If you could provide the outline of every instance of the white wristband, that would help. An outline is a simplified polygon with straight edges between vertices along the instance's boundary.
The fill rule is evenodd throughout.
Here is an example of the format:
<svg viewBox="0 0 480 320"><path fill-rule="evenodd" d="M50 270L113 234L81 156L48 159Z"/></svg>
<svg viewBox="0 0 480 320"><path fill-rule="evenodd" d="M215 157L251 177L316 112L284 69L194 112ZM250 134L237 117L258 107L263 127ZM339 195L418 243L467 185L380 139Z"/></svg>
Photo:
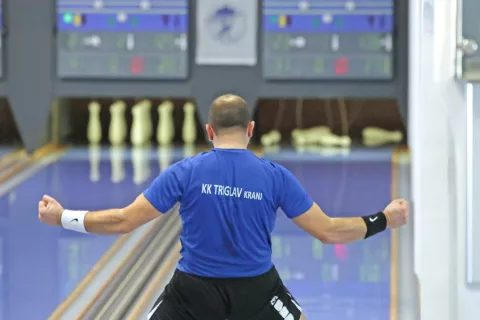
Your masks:
<svg viewBox="0 0 480 320"><path fill-rule="evenodd" d="M62 214L61 219L62 226L66 229L78 232L84 233L88 233L85 228L84 223L85 215L86 215L88 211L82 211L64 210Z"/></svg>

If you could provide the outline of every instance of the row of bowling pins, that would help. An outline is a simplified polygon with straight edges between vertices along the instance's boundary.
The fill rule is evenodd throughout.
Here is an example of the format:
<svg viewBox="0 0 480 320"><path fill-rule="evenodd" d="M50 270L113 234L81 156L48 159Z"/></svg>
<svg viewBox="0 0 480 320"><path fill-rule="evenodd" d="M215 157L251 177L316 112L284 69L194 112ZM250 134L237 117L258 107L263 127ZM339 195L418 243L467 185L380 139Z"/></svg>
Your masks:
<svg viewBox="0 0 480 320"><path fill-rule="evenodd" d="M292 130L292 141L295 146L317 145L336 147L334 146L343 147L349 147L351 144L351 140L349 136L343 137L334 135L328 127L323 126L319 126L303 130L298 129ZM281 133L277 130L272 130L261 136L261 144L265 147L271 147L279 144L281 140Z"/></svg>
<svg viewBox="0 0 480 320"><path fill-rule="evenodd" d="M345 148L350 146L352 142L350 136L339 136L332 133L330 128L325 126L318 126L303 130L299 129L292 130L292 141L295 146L302 146L314 144L314 145L318 144L319 145L333 147L341 147Z"/></svg>
<svg viewBox="0 0 480 320"><path fill-rule="evenodd" d="M363 139L363 144L366 146L378 146L382 145L400 143L404 138L402 131L391 131L375 127L365 127L362 133Z"/></svg>
<svg viewBox="0 0 480 320"><path fill-rule="evenodd" d="M272 130L268 132L261 136L260 141L262 146L265 147L271 147L275 146L279 144L281 140L281 133L277 130Z"/></svg>
<svg viewBox="0 0 480 320"><path fill-rule="evenodd" d="M303 130L297 129L292 131L292 141L295 146L318 145L330 147L339 147L343 148L350 147L352 143L350 136L339 136L332 133L330 128L325 126L319 126ZM403 133L399 131L390 131L375 127L365 127L362 133L363 143L366 146L378 146L395 143L400 143L403 139Z"/></svg>
<svg viewBox="0 0 480 320"><path fill-rule="evenodd" d="M151 116L151 111L152 103L148 100L143 100L132 107L132 125L130 129L130 140L133 146L141 147L150 143L153 136L153 126ZM127 107L125 101L117 101L110 106L109 142L112 146L119 146L124 145L128 135L125 113ZM175 131L173 117L173 110L174 106L171 101L166 101L158 106L158 113L159 119L156 134L156 139L159 145L166 146L171 144L174 138ZM87 128L87 137L90 144L99 144L102 139L102 126L100 118L101 105L98 102L94 101L88 105L89 113L89 120ZM184 118L182 132L182 138L185 144L192 144L196 141L197 135L195 116L195 107L191 102L184 104Z"/></svg>
<svg viewBox="0 0 480 320"><path fill-rule="evenodd" d="M131 150L131 161L133 169L133 174L132 179L134 184L139 185L148 182L152 175L150 164L152 158L150 149L143 147L133 147ZM110 180L113 184L124 182L126 178L126 172L125 167L127 158L126 156L129 151L125 146L112 146L109 151L110 169L111 167ZM89 150L90 176L90 182L97 182L101 180L101 174L100 165L102 161L102 152L100 147L96 145L90 145ZM171 147L158 147L157 152L157 156L159 167L159 171L162 172L171 165L174 159ZM182 157L194 156L195 152L195 147L190 145L184 145ZM156 171L155 175L159 175Z"/></svg>

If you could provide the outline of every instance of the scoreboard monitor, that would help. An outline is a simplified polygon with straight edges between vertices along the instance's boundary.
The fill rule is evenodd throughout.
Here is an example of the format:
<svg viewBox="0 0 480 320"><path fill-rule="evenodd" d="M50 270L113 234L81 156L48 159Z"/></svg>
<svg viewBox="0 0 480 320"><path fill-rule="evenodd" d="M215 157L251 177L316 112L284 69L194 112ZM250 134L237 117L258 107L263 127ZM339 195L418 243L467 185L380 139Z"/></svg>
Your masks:
<svg viewBox="0 0 480 320"><path fill-rule="evenodd" d="M188 67L188 43L187 39L188 23L188 0L57 0L57 73L60 78L125 78L162 79L183 79L187 77Z"/></svg>
<svg viewBox="0 0 480 320"><path fill-rule="evenodd" d="M263 74L265 79L296 79L329 80L333 79L344 80L387 80L393 78L393 64L394 0L263 0Z"/></svg>

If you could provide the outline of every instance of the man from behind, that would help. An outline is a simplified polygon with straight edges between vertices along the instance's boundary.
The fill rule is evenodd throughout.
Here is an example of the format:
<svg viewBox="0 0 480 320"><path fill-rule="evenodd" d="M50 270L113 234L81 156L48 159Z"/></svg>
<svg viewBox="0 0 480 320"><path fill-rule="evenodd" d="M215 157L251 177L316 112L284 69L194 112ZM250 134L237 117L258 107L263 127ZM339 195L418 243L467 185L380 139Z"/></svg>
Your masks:
<svg viewBox="0 0 480 320"><path fill-rule="evenodd" d="M148 319L165 320L294 320L305 319L300 306L282 282L272 262L271 233L274 229L277 212L279 208L301 228L322 242L332 244L348 243L370 237L390 227L394 228L406 224L408 216L408 203L404 200L395 200L382 211L375 214L349 218L329 218L310 197L294 176L282 166L256 156L247 149L254 130L246 102L240 97L233 95L225 95L217 98L211 105L209 119L206 129L213 146L212 150L183 160L173 165L159 175L146 191L127 207L95 212L66 210L53 198L45 195L39 203L39 217L41 221L75 231L108 234L129 232L167 212L179 201L183 229L180 238L182 244L181 259L173 277L153 307Z"/></svg>

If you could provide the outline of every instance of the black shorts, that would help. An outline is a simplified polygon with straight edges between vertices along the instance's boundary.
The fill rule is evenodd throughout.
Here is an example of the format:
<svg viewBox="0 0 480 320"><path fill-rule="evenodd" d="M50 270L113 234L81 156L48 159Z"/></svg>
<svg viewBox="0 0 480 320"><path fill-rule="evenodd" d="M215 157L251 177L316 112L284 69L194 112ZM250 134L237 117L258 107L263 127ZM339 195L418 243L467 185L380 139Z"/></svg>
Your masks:
<svg viewBox="0 0 480 320"><path fill-rule="evenodd" d="M301 308L284 285L274 267L265 274L256 277L223 279L199 277L176 270L170 282L154 305L147 319L154 320L277 320L299 320L301 315Z"/></svg>

